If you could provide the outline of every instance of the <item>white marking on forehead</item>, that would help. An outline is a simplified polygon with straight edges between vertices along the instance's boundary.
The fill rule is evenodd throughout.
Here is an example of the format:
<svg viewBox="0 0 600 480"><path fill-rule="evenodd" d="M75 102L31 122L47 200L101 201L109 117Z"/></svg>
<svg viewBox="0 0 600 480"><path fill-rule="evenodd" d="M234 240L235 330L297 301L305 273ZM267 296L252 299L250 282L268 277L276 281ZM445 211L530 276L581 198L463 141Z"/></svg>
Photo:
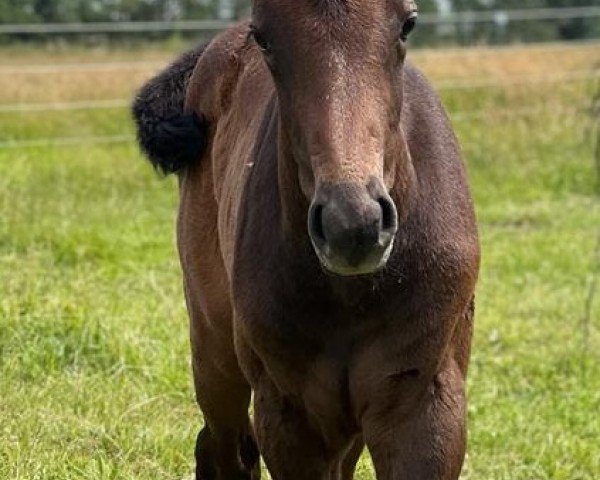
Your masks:
<svg viewBox="0 0 600 480"><path fill-rule="evenodd" d="M338 74L343 74L347 68L347 60L344 51L338 47L332 49L329 59L329 66L331 73Z"/></svg>
<svg viewBox="0 0 600 480"><path fill-rule="evenodd" d="M348 63L345 52L339 48L333 48L329 58L329 71L332 82L327 95L332 95L334 102L338 102L347 92L349 83L349 72Z"/></svg>
<svg viewBox="0 0 600 480"><path fill-rule="evenodd" d="M354 123L358 120L357 111L361 107L356 103L362 103L361 92L357 90L359 86L349 63L346 51L340 48L333 48L329 57L329 67L330 83L325 99L328 112L328 131L326 136L330 142L331 153L335 156L329 160L335 161L336 178L341 178L357 180L374 174L361 157L378 156L371 144L373 139L364 137L361 125Z"/></svg>
<svg viewBox="0 0 600 480"><path fill-rule="evenodd" d="M338 48L334 48L331 52L329 60L329 68L332 82L329 88L328 95L329 98L328 105L330 113L329 135L334 145L339 146L343 145L344 138L345 118L348 114L346 111L344 99L348 93L348 63L344 52Z"/></svg>

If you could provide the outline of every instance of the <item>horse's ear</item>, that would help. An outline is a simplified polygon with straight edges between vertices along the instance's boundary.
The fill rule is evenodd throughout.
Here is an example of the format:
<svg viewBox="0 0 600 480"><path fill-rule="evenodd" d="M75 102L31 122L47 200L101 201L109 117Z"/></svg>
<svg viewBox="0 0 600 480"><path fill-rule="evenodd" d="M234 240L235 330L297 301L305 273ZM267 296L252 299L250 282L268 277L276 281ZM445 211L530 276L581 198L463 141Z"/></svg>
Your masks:
<svg viewBox="0 0 600 480"><path fill-rule="evenodd" d="M184 114L184 106L188 82L200 57L205 49L205 45L200 45L184 54L168 67L143 86L136 96L132 109L137 128L138 141L142 150L156 169L165 175L178 172L186 166L195 162L200 158L207 144L208 122L195 114Z"/></svg>

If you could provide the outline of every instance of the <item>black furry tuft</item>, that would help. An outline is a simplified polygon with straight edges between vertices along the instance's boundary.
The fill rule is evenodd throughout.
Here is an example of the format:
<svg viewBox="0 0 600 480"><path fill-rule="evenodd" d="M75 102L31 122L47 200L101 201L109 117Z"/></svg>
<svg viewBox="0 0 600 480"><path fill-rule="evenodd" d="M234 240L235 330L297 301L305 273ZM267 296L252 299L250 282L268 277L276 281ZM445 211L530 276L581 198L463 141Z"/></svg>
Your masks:
<svg viewBox="0 0 600 480"><path fill-rule="evenodd" d="M208 130L209 126L207 120L195 114L184 114L184 107L187 85L198 60L205 49L205 45L201 45L186 53L142 87L134 101L132 109L137 128L138 141L142 150L156 169L165 175L177 172L199 159L207 145Z"/></svg>

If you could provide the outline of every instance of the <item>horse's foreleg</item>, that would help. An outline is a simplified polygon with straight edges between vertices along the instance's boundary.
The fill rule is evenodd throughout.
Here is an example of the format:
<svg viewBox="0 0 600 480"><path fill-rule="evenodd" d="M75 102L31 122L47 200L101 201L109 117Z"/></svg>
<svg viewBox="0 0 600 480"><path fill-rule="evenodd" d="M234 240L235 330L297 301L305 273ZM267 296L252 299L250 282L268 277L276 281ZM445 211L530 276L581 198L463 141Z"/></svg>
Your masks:
<svg viewBox="0 0 600 480"><path fill-rule="evenodd" d="M259 457L248 415L248 408L251 394L250 387L239 369L233 347L233 340L218 335L211 328L216 320L211 318L212 322L207 322L197 314L193 316L191 333L192 341L192 362L197 400L205 419L205 427L199 434L196 446L197 480L252 480L260 478Z"/></svg>
<svg viewBox="0 0 600 480"><path fill-rule="evenodd" d="M364 441L361 435L355 439L349 449L344 454L340 464L340 474L339 476L340 480L353 480L357 464L364 449Z"/></svg>
<svg viewBox="0 0 600 480"><path fill-rule="evenodd" d="M391 409L387 412L379 411L367 416L363 427L368 448L372 456L378 480L458 480L465 456L466 440L466 411L464 385L459 368L455 367L438 374L411 412Z"/></svg>
<svg viewBox="0 0 600 480"><path fill-rule="evenodd" d="M353 480L356 466L364 448L364 442L362 437L358 437L350 443L347 449L343 451L331 467L330 480Z"/></svg>
<svg viewBox="0 0 600 480"><path fill-rule="evenodd" d="M303 409L280 395L266 382L255 388L254 407L254 424L260 450L273 480L331 480L331 474L336 456L327 446L319 433L309 422Z"/></svg>

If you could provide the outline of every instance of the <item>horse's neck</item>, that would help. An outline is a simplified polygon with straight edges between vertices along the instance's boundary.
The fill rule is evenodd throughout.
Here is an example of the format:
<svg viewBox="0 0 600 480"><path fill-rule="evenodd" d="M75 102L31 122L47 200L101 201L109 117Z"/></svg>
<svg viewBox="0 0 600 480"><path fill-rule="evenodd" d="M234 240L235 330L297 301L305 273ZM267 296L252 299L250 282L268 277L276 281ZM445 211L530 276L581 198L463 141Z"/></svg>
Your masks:
<svg viewBox="0 0 600 480"><path fill-rule="evenodd" d="M281 210L281 214L282 226L285 236L295 240L302 240L307 234L307 218L309 206L309 201L301 190L297 163L293 155L291 147L286 140L286 136L280 121L278 124L277 143L278 141L277 173Z"/></svg>

